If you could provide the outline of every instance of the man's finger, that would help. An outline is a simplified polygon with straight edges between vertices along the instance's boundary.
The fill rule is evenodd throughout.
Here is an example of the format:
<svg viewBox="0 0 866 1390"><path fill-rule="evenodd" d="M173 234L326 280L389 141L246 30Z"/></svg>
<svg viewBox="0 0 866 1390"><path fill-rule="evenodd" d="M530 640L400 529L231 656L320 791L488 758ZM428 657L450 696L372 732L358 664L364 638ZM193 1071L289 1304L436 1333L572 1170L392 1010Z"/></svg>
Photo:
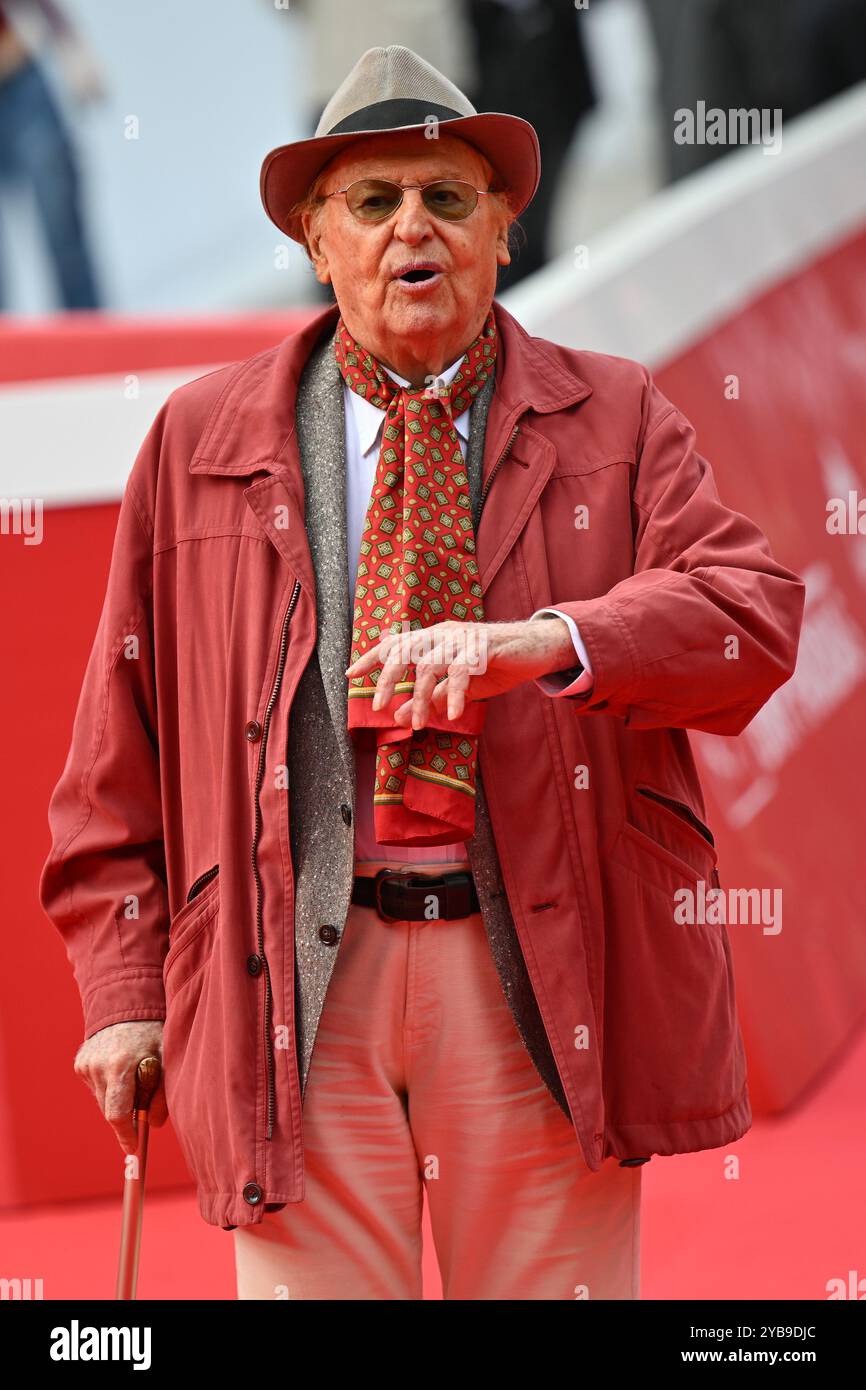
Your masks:
<svg viewBox="0 0 866 1390"><path fill-rule="evenodd" d="M132 1111L134 1100L134 1081L132 1075L126 1074L120 1079L109 1083L106 1092L104 1111L105 1118L112 1127L121 1146L125 1152L134 1152L137 1146L137 1136L133 1120Z"/></svg>
<svg viewBox="0 0 866 1390"><path fill-rule="evenodd" d="M363 654L345 670L346 676L359 676L374 668L379 662L379 650L380 644L376 644Z"/></svg>
<svg viewBox="0 0 866 1390"><path fill-rule="evenodd" d="M402 726L409 726L412 719L412 714L414 707L413 698L409 698L404 705L398 707L394 715L394 722Z"/></svg>
<svg viewBox="0 0 866 1390"><path fill-rule="evenodd" d="M430 700L434 688L441 675L434 664L426 664L422 662L416 669L416 675L411 704L411 720L413 728L418 729L426 727L428 720Z"/></svg>
<svg viewBox="0 0 866 1390"><path fill-rule="evenodd" d="M429 705L434 708L437 712L445 714L447 718L452 718L447 713L446 708L448 689L450 677L444 675L435 687L431 695ZM405 726L410 720L413 706L411 698L395 712L395 722ZM430 710L429 706L425 717L429 720Z"/></svg>
<svg viewBox="0 0 866 1390"><path fill-rule="evenodd" d="M402 705L397 708L394 715L394 722L402 726L407 726L411 723L414 706L414 691L412 696ZM436 686L431 694L430 703L436 702L439 708L439 703L436 699L436 693L447 678L446 676L440 684ZM429 704L425 714L425 718L429 718ZM421 727L425 727L422 723Z"/></svg>
<svg viewBox="0 0 866 1390"><path fill-rule="evenodd" d="M406 668L405 662L400 662L394 659L386 658L376 684L376 691L372 701L372 708L376 710L383 708L394 695L396 685Z"/></svg>
<svg viewBox="0 0 866 1390"><path fill-rule="evenodd" d="M438 682L431 696L431 705L439 712L445 712L447 700L450 676L447 676Z"/></svg>
<svg viewBox="0 0 866 1390"><path fill-rule="evenodd" d="M449 719L458 719L464 711L466 694L469 686L470 676L468 668L464 665L454 665L449 670L447 692L443 692L447 697L447 714Z"/></svg>
<svg viewBox="0 0 866 1390"><path fill-rule="evenodd" d="M104 1114L106 1083L105 1073L100 1069L79 1073L93 1094L101 1112Z"/></svg>

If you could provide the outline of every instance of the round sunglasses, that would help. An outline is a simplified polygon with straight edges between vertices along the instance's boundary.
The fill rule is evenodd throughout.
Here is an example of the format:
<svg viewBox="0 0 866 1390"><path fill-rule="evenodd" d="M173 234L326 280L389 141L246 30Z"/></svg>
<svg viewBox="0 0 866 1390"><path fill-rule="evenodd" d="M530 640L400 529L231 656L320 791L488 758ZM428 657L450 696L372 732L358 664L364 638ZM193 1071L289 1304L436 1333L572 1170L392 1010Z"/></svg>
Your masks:
<svg viewBox="0 0 866 1390"><path fill-rule="evenodd" d="M389 180L366 178L355 181L347 187L321 196L327 198L344 194L350 211L355 218L363 222L372 223L386 220L402 205L405 191L416 188L420 193L425 207L436 216L446 221L458 221L466 218L475 210L479 196L486 196L495 190L480 190L466 182L454 180L437 180L424 185L400 185Z"/></svg>

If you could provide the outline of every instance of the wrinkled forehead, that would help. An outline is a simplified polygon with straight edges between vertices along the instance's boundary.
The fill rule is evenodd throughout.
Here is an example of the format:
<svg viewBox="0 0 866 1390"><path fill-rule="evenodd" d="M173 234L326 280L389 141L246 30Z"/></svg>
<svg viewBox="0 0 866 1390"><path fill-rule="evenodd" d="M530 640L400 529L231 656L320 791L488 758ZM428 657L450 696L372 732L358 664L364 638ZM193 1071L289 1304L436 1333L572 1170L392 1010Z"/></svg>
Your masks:
<svg viewBox="0 0 866 1390"><path fill-rule="evenodd" d="M389 179L395 182L422 182L440 178L462 179L486 187L494 171L485 157L468 142L443 132L440 127L439 138L428 139L423 132L417 130L376 134L356 143L349 149L342 151L321 170L316 183L318 189L344 187L356 179L375 176Z"/></svg>

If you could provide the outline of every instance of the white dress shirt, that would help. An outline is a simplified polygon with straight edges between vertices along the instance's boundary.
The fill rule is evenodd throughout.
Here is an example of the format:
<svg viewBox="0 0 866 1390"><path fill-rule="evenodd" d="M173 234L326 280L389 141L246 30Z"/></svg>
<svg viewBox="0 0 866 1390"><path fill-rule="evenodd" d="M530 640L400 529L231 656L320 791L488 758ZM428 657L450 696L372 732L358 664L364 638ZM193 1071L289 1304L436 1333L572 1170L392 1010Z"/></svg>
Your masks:
<svg viewBox="0 0 866 1390"><path fill-rule="evenodd" d="M378 461L385 411L367 401L343 382L347 480L346 494L349 598L350 613L354 613L354 599L361 540ZM373 803L376 756L375 734L364 730L355 744L356 783L355 816L355 862L374 861L396 865L409 863L426 865L469 866L465 842L436 846L382 846L375 840ZM592 687L592 675L589 660L575 623L569 616L550 607L532 614L553 613L567 622L579 661L584 668L576 680L569 681L567 672L559 672L538 679L537 684L548 696L559 697L580 693ZM470 425L471 406L453 421L465 456ZM441 380L450 383L464 359L463 355L439 375ZM391 378L404 387L410 382L385 368Z"/></svg>

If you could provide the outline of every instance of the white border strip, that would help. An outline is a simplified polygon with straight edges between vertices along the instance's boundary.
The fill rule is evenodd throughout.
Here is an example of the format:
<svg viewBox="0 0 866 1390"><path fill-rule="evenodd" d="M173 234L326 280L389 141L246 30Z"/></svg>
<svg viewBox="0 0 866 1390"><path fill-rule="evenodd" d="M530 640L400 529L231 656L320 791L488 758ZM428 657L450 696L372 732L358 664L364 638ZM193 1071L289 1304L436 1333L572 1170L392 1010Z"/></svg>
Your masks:
<svg viewBox="0 0 866 1390"><path fill-rule="evenodd" d="M21 382L0 387L0 498L41 499L43 505L56 507L118 501L140 446L166 398L176 387L215 369L219 364L178 369Z"/></svg>

